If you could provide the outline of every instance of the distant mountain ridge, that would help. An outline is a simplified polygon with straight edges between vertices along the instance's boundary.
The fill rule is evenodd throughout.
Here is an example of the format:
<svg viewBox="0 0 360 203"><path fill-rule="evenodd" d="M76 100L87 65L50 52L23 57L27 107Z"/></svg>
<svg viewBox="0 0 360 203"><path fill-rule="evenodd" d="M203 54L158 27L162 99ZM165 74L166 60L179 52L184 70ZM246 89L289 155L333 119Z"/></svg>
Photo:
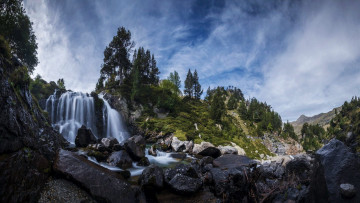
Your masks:
<svg viewBox="0 0 360 203"><path fill-rule="evenodd" d="M310 117L303 115L302 115L295 121L290 123L293 125L295 133L298 135L300 135L301 131L301 129L304 123L308 123L314 125L318 124L326 129L328 126L332 118L334 118L336 114L335 115L335 110L340 113L341 107L337 107L326 113L321 113Z"/></svg>

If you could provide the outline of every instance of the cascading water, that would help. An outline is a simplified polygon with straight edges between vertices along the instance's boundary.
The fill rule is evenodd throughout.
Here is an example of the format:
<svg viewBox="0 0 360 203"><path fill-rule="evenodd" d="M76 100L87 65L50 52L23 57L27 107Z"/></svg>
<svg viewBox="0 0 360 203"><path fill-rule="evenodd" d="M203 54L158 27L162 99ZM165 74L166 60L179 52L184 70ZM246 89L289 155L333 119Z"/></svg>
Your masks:
<svg viewBox="0 0 360 203"><path fill-rule="evenodd" d="M103 120L105 129L106 137L113 137L117 139L120 143L124 141L125 139L129 137L129 135L127 131L121 116L120 115L115 109L112 109L108 102L103 98L103 95L99 95L99 99L100 98L104 101L103 112Z"/></svg>
<svg viewBox="0 0 360 203"><path fill-rule="evenodd" d="M50 113L53 127L58 128L60 133L64 136L65 139L71 143L75 143L75 138L77 134L77 130L83 125L84 125L92 131L95 136L97 136L97 131L95 123L94 99L88 95L83 93L77 92L66 92L61 95L59 99L57 99L57 92L56 92L48 98L46 102L46 111Z"/></svg>
<svg viewBox="0 0 360 203"><path fill-rule="evenodd" d="M46 102L46 110L50 115L53 128L58 128L59 131L67 141L74 144L78 129L83 125L90 129L96 137L98 137L96 125L96 120L94 102L94 98L85 93L77 92L65 92L58 98L57 90L55 93L48 98ZM103 114L103 118L105 132L106 137L114 137L120 142L124 141L128 136L128 134L121 117L117 111L111 108L107 101L101 96L100 98L104 101Z"/></svg>

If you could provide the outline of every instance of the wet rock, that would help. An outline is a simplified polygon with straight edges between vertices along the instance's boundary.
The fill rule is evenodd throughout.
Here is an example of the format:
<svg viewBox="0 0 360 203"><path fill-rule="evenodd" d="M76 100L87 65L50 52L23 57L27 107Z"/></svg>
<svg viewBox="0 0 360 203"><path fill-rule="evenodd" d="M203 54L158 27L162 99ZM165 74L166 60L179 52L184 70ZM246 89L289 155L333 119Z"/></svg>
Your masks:
<svg viewBox="0 0 360 203"><path fill-rule="evenodd" d="M194 154L198 154L202 151L209 147L214 147L214 145L209 142L201 142L201 144L194 144L194 146L192 152Z"/></svg>
<svg viewBox="0 0 360 203"><path fill-rule="evenodd" d="M149 148L151 149L148 149L148 151L149 155L156 156L157 156L156 147L157 146L153 145Z"/></svg>
<svg viewBox="0 0 360 203"><path fill-rule="evenodd" d="M75 139L75 145L78 147L86 147L90 144L95 144L97 140L95 136L93 134L91 130L86 128L86 126L82 125L81 128L78 129L77 135Z"/></svg>
<svg viewBox="0 0 360 203"><path fill-rule="evenodd" d="M238 154L238 152L236 148L231 146L223 146L219 145L217 148L220 150L221 154L221 155L228 154Z"/></svg>
<svg viewBox="0 0 360 203"><path fill-rule="evenodd" d="M114 144L112 148L115 152L116 151L125 150L125 149L122 145L118 144Z"/></svg>
<svg viewBox="0 0 360 203"><path fill-rule="evenodd" d="M149 166L150 164L150 162L147 157L142 157L137 164L137 166Z"/></svg>
<svg viewBox="0 0 360 203"><path fill-rule="evenodd" d="M155 190L157 191L163 189L164 179L163 169L159 167L154 165L150 165L149 167L145 168L138 180L139 184L143 189L148 190Z"/></svg>
<svg viewBox="0 0 360 203"><path fill-rule="evenodd" d="M113 152L107 160L108 164L112 166L116 166L120 168L125 169L132 167L132 160L128 154L125 150L123 150L119 151Z"/></svg>
<svg viewBox="0 0 360 203"><path fill-rule="evenodd" d="M202 180L199 178L194 178L180 174L176 174L170 181L169 184L171 188L175 193L183 195L187 195L196 193L202 186Z"/></svg>
<svg viewBox="0 0 360 203"><path fill-rule="evenodd" d="M356 195L356 190L354 186L354 185L346 183L347 184L341 184L340 187L340 192L343 197L347 198L351 198Z"/></svg>
<svg viewBox="0 0 360 203"><path fill-rule="evenodd" d="M109 154L107 154L104 152L99 151L95 150L91 150L87 152L87 155L91 157L93 157L99 162L104 161L108 158Z"/></svg>
<svg viewBox="0 0 360 203"><path fill-rule="evenodd" d="M171 168L165 169L164 174L164 178L165 182L169 184L169 183L176 174L180 174L193 178L199 178L200 176L197 169L193 166L195 165L187 164L178 164L175 168Z"/></svg>
<svg viewBox="0 0 360 203"><path fill-rule="evenodd" d="M185 149L182 151L187 153L192 151L193 147L194 146L193 141L184 141L184 145Z"/></svg>
<svg viewBox="0 0 360 203"><path fill-rule="evenodd" d="M184 160L187 156L185 153L173 153L169 155L172 157L172 158Z"/></svg>
<svg viewBox="0 0 360 203"><path fill-rule="evenodd" d="M119 197L121 197L121 201L126 202L138 202L138 189L135 187L133 187L128 183L118 174L102 167L97 165L94 163L72 152L61 150L58 153L56 160L53 167L56 172L64 177L73 181L85 188L97 201L102 202L118 202L120 201Z"/></svg>
<svg viewBox="0 0 360 203"><path fill-rule="evenodd" d="M205 156L209 156L215 158L219 157L220 155L221 157L221 153L219 149L215 147L209 147L205 149L198 153L198 155Z"/></svg>
<svg viewBox="0 0 360 203"><path fill-rule="evenodd" d="M199 164L202 166L204 166L208 164L211 164L212 165L214 158L209 156L205 156L207 157L204 157L201 159Z"/></svg>
<svg viewBox="0 0 360 203"><path fill-rule="evenodd" d="M102 138L101 140L101 144L107 148L112 148L115 144L119 144L119 143L116 138Z"/></svg>
<svg viewBox="0 0 360 203"><path fill-rule="evenodd" d="M171 146L173 151L175 152L179 152L185 150L185 148L184 141L180 141L177 137L174 136L172 139Z"/></svg>
<svg viewBox="0 0 360 203"><path fill-rule="evenodd" d="M360 195L356 195L351 199L345 199L341 197L340 192L341 191L339 187L341 184L346 183L353 185L356 189L360 188L360 160L345 144L338 140L332 139L329 143L315 153L314 173L312 179L311 185L311 189L312 199L316 202L323 202L327 201L332 202L360 202Z"/></svg>
<svg viewBox="0 0 360 203"><path fill-rule="evenodd" d="M213 161L213 165L216 167L228 169L233 168L244 166L250 166L257 163L255 161L245 156L229 154L226 154L222 156L218 158L217 158Z"/></svg>
<svg viewBox="0 0 360 203"><path fill-rule="evenodd" d="M146 146L145 140L142 136L138 135L130 138L126 141L125 141L124 145L126 150L129 154L134 160L138 161L143 157L145 156L145 144Z"/></svg>

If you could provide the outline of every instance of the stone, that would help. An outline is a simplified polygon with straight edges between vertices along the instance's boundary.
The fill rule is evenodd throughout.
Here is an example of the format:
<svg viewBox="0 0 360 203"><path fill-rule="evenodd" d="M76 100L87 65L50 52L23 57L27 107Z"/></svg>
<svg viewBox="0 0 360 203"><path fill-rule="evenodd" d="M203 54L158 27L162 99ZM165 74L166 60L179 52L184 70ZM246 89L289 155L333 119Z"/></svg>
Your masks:
<svg viewBox="0 0 360 203"><path fill-rule="evenodd" d="M206 148L200 152L199 151L198 155L205 156L210 156L214 158L216 158L222 155L221 154L221 153L219 149L215 147L210 147Z"/></svg>
<svg viewBox="0 0 360 203"><path fill-rule="evenodd" d="M139 184L143 189L148 190L154 190L158 191L162 189L164 185L164 174L163 169L159 167L154 165L150 165L150 166L144 169L138 180Z"/></svg>
<svg viewBox="0 0 360 203"><path fill-rule="evenodd" d="M128 154L125 150L123 150L119 151L113 152L107 160L108 164L112 166L116 166L120 168L125 169L132 167L132 160Z"/></svg>
<svg viewBox="0 0 360 203"><path fill-rule="evenodd" d="M170 181L169 184L171 188L175 193L183 195L187 195L196 193L202 186L202 180L199 178L194 178L180 174L176 174Z"/></svg>
<svg viewBox="0 0 360 203"><path fill-rule="evenodd" d="M153 156L157 156L156 147L157 146L153 145L148 149L148 154Z"/></svg>
<svg viewBox="0 0 360 203"><path fill-rule="evenodd" d="M146 157L142 157L137 164L137 166L149 166L150 164L150 162L148 158Z"/></svg>
<svg viewBox="0 0 360 203"><path fill-rule="evenodd" d="M234 143L232 141L231 144L237 151L237 154L240 155L246 155L245 150Z"/></svg>
<svg viewBox="0 0 360 203"><path fill-rule="evenodd" d="M341 184L340 187L340 191L341 195L345 197L346 198L351 198L356 195L356 190L354 186L354 185L346 183L345 184Z"/></svg>
<svg viewBox="0 0 360 203"><path fill-rule="evenodd" d="M184 148L183 152L189 153L187 152L191 152L194 145L193 141L184 141L185 150Z"/></svg>
<svg viewBox="0 0 360 203"><path fill-rule="evenodd" d="M236 148L231 146L223 146L219 145L217 148L220 150L221 154L221 155L226 154L238 154L238 152Z"/></svg>
<svg viewBox="0 0 360 203"><path fill-rule="evenodd" d="M95 136L93 134L91 130L86 128L86 126L82 125L81 128L78 129L77 135L75 139L75 145L78 147L86 147L90 144L95 144L97 140Z"/></svg>
<svg viewBox="0 0 360 203"><path fill-rule="evenodd" d="M201 144L194 144L194 146L192 152L193 154L197 154L204 150L205 149L209 147L214 147L214 145L209 142L201 142Z"/></svg>
<svg viewBox="0 0 360 203"><path fill-rule="evenodd" d="M304 158L302 158L298 157L290 161L286 164L286 171L289 173L296 173L294 174L299 175L306 171L310 170L310 164L308 160Z"/></svg>
<svg viewBox="0 0 360 203"><path fill-rule="evenodd" d="M56 173L64 177L73 181L87 190L97 201L102 202L119 202L121 197L121 202L139 202L138 196L139 190L137 187L131 185L123 179L121 175L102 167L72 152L60 149L58 153L53 167Z"/></svg>
<svg viewBox="0 0 360 203"><path fill-rule="evenodd" d="M124 145L126 150L129 154L135 161L139 161L141 158L145 156L145 147L146 143L144 138L142 136L138 135L137 135L135 136L134 136L125 141Z"/></svg>
<svg viewBox="0 0 360 203"><path fill-rule="evenodd" d="M344 183L352 184L356 189L360 188L360 162L359 158L352 152L350 148L340 141L333 138L329 143L324 146L315 153L314 171L313 175L311 179L310 188L311 198L316 202L360 202L360 195L357 195L350 199L346 199L342 198L341 193L339 186Z"/></svg>
<svg viewBox="0 0 360 203"><path fill-rule="evenodd" d="M114 148L112 147L116 144L120 144L119 143L116 138L102 138L101 140L101 144L107 148Z"/></svg>
<svg viewBox="0 0 360 203"><path fill-rule="evenodd" d="M184 142L185 141L181 141L176 137L174 136L172 139L171 146L173 151L175 152L179 152L184 150L185 149Z"/></svg>
<svg viewBox="0 0 360 203"><path fill-rule="evenodd" d="M169 155L173 158L183 160L188 156L184 153L172 153Z"/></svg>
<svg viewBox="0 0 360 203"><path fill-rule="evenodd" d="M257 163L253 160L245 156L230 154L225 154L218 158L217 158L213 161L213 165L216 167L227 169L239 167L244 166L250 166L255 164Z"/></svg>

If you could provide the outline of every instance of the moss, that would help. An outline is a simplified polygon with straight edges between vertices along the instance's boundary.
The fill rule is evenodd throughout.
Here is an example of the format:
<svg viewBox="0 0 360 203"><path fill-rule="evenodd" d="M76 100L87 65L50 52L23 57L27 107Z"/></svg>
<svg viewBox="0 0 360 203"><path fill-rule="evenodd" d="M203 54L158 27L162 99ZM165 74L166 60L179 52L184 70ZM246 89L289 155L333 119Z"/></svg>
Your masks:
<svg viewBox="0 0 360 203"><path fill-rule="evenodd" d="M179 140L184 141L188 140L187 139L186 135L185 134L182 130L177 130L174 132L174 136L176 136Z"/></svg>
<svg viewBox="0 0 360 203"><path fill-rule="evenodd" d="M49 167L47 168L46 168L42 171L45 173L50 173L51 172L51 168Z"/></svg>

